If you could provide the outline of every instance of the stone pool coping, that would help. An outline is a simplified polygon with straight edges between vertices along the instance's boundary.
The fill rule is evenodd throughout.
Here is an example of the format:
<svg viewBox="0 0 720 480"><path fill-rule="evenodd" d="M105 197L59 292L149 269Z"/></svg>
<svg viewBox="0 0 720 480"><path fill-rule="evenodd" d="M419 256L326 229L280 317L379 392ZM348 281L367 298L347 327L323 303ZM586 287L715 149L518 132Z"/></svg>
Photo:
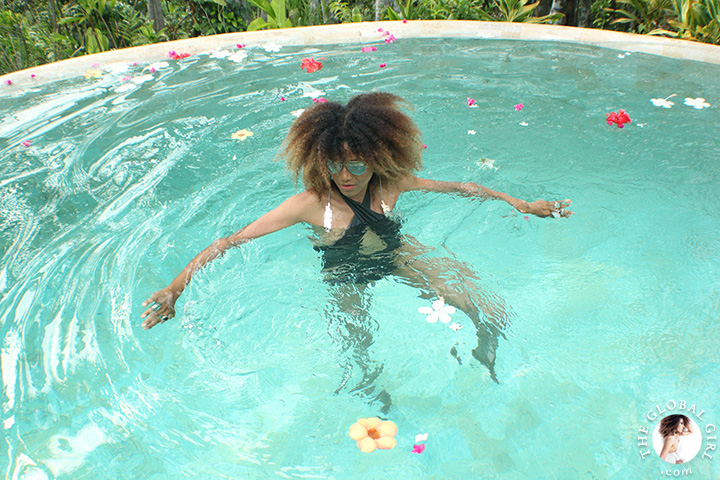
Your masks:
<svg viewBox="0 0 720 480"><path fill-rule="evenodd" d="M239 43L253 45L271 42L281 45L319 45L356 43L361 44L377 43L379 39L378 28L389 30L399 39L408 38L465 38L563 42L598 46L628 52L639 52L673 58L720 64L720 46L668 38L595 29L538 24L469 21L423 20L406 22L398 21L370 22L316 26L249 32L241 32L194 38L117 50L73 58L10 73L0 77L0 93L9 89L38 85L73 76L82 75L96 64L102 67L131 62L150 62L166 60L170 51L194 54L204 53L210 50L232 47Z"/></svg>

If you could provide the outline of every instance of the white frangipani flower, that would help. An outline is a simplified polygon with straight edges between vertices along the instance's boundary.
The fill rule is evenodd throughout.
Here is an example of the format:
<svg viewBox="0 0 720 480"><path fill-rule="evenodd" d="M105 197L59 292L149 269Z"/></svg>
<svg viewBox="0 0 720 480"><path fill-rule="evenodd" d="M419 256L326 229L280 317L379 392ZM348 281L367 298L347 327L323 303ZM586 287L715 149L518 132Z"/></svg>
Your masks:
<svg viewBox="0 0 720 480"><path fill-rule="evenodd" d="M225 50L219 50L217 51L211 51L210 54L210 58L215 58L222 59L230 57L234 54L233 53L229 51Z"/></svg>
<svg viewBox="0 0 720 480"><path fill-rule="evenodd" d="M673 94L663 99L659 98L655 98L651 99L651 103L655 106L657 107L670 108L674 105L674 102L668 100L671 98L677 95Z"/></svg>
<svg viewBox="0 0 720 480"><path fill-rule="evenodd" d="M434 301L431 308L429 307L421 307L417 310L423 314L427 315L426 321L429 323L435 323L439 320L443 323L449 323L451 320L450 315L455 313L456 311L455 307L445 304L444 298L441 297Z"/></svg>
<svg viewBox="0 0 720 480"><path fill-rule="evenodd" d="M705 108L710 107L710 103L706 102L704 98L689 98L689 97L684 100L685 105L691 106L697 109L701 109Z"/></svg>
<svg viewBox="0 0 720 480"><path fill-rule="evenodd" d="M280 45L273 43L268 43L264 45L264 49L268 52L279 52L282 47Z"/></svg>
<svg viewBox="0 0 720 480"><path fill-rule="evenodd" d="M239 50L227 58L227 59L236 63L240 63L240 62L248 57L248 55L244 50Z"/></svg>

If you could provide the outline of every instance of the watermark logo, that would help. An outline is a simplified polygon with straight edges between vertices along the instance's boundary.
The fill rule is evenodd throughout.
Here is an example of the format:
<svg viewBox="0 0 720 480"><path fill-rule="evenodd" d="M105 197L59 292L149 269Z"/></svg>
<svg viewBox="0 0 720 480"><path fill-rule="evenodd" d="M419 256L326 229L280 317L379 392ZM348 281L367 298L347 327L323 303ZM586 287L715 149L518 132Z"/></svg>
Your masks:
<svg viewBox="0 0 720 480"><path fill-rule="evenodd" d="M691 461L711 461L715 453L717 442L717 426L707 418L705 410L683 400L669 400L662 404L657 404L648 410L638 429L637 443L641 460L646 461L657 461L660 468L660 475L675 477L693 475Z"/></svg>

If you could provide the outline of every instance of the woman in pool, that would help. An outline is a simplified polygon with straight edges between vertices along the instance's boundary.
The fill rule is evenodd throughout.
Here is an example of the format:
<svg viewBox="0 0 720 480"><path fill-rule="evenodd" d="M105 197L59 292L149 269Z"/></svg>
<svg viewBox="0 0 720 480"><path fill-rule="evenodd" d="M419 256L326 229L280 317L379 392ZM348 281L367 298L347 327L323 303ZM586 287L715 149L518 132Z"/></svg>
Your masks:
<svg viewBox="0 0 720 480"><path fill-rule="evenodd" d="M679 414L672 414L662 419L659 431L664 440L664 444L659 456L667 462L674 464L681 464L685 462L683 455L682 441L681 436L692 435L691 422L687 416Z"/></svg>
<svg viewBox="0 0 720 480"><path fill-rule="evenodd" d="M543 217L565 217L570 215L569 201L551 202L540 200L530 203L470 182L465 183L428 180L413 175L421 169L422 144L418 127L400 108L403 99L394 95L379 92L355 96L345 106L334 102L318 103L308 109L294 122L284 143L287 166L297 180L301 176L305 189L229 237L218 239L196 256L168 286L154 293L143 305L148 308L142 315L142 328L149 329L175 316L175 303L196 272L230 248L301 222L311 226L315 234L315 248L322 253L324 278L331 285L332 301L329 307L332 320L341 322L332 331L339 331L343 347L355 357L354 362L362 367L364 378L356 390L372 389L372 382L381 368L371 369L366 349L372 342L372 325L376 322L368 316L366 287L376 280L388 276L419 289L423 298L441 298L466 313L475 323L478 334L478 347L473 350L473 356L486 366L495 380L494 362L498 336L509 321L501 299L484 293L474 284L480 280L467 266L453 259L430 257L433 250L400 233L400 224L391 214L401 193L412 191L440 192L478 198L503 200L519 211Z"/></svg>

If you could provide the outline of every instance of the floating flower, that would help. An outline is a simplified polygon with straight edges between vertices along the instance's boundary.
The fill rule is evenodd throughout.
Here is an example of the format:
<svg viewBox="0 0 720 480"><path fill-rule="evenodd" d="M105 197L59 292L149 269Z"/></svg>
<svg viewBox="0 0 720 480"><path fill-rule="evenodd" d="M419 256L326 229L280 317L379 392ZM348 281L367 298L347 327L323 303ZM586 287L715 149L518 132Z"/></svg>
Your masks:
<svg viewBox="0 0 720 480"><path fill-rule="evenodd" d="M100 65L98 63L94 63L89 66L92 68L98 68Z"/></svg>
<svg viewBox="0 0 720 480"><path fill-rule="evenodd" d="M31 79L33 79L37 76L34 74L32 74L30 75Z"/></svg>
<svg viewBox="0 0 720 480"><path fill-rule="evenodd" d="M468 107L471 107L476 103L474 99L472 98L467 98L467 101Z"/></svg>
<svg viewBox="0 0 720 480"><path fill-rule="evenodd" d="M423 453L425 449L425 445L423 444L414 444L413 447L412 453L419 454Z"/></svg>
<svg viewBox="0 0 720 480"><path fill-rule="evenodd" d="M369 52L376 51L378 47L372 46L361 47L361 51L366 53Z"/></svg>
<svg viewBox="0 0 720 480"><path fill-rule="evenodd" d="M228 60L238 63L247 58L248 54L244 51L238 51L228 57Z"/></svg>
<svg viewBox="0 0 720 480"><path fill-rule="evenodd" d="M397 427L392 421L382 421L375 416L370 418L361 418L349 428L349 436L356 441L359 449L366 453L370 453L376 450L377 448L385 450L394 448L398 443L394 437L397 433Z"/></svg>
<svg viewBox="0 0 720 480"><path fill-rule="evenodd" d="M190 56L192 56L188 53L176 53L175 51L171 51L168 53L168 57L174 60L178 60L186 58Z"/></svg>
<svg viewBox="0 0 720 480"><path fill-rule="evenodd" d="M674 102L668 100L671 98L675 96L676 96L676 94L672 94L664 99L659 98L655 98L651 99L651 103L655 106L657 107L670 108L674 105Z"/></svg>
<svg viewBox="0 0 720 480"><path fill-rule="evenodd" d="M286 98L282 96L281 95L280 99L282 102L286 101Z"/></svg>
<svg viewBox="0 0 720 480"><path fill-rule="evenodd" d="M388 34L384 40L385 40L385 43L390 44L398 40L396 38L394 35L390 34Z"/></svg>
<svg viewBox="0 0 720 480"><path fill-rule="evenodd" d="M454 322L450 324L449 327L451 329L455 332L463 328L461 324Z"/></svg>
<svg viewBox="0 0 720 480"><path fill-rule="evenodd" d="M156 62L151 64L146 67L146 69L153 71L155 71L159 69L167 68L170 66L168 62L162 61L164 62Z"/></svg>
<svg viewBox="0 0 720 480"><path fill-rule="evenodd" d="M30 140L26 140L22 142L21 145L25 147L29 147L32 143Z"/></svg>
<svg viewBox="0 0 720 480"><path fill-rule="evenodd" d="M476 135L476 131L474 130L468 130L468 132L466 132L470 135Z"/></svg>
<svg viewBox="0 0 720 480"><path fill-rule="evenodd" d="M136 84L140 84L151 80L155 78L152 75L148 74L146 75L139 76L132 78L132 82Z"/></svg>
<svg viewBox="0 0 720 480"><path fill-rule="evenodd" d="M243 48L247 45L243 44L236 44L236 47L239 49Z"/></svg>
<svg viewBox="0 0 720 480"><path fill-rule="evenodd" d="M619 54L616 56L620 59L626 58L625 57L625 55L623 54Z"/></svg>
<svg viewBox="0 0 720 480"><path fill-rule="evenodd" d="M406 24L407 23L407 19L403 19L403 23Z"/></svg>
<svg viewBox="0 0 720 480"><path fill-rule="evenodd" d="M620 109L617 113L613 112L606 114L606 120L609 126L613 124L613 123L617 124L618 128L623 128L625 123L629 123L632 121L629 116L624 110Z"/></svg>
<svg viewBox="0 0 720 480"><path fill-rule="evenodd" d="M425 144L423 144L423 149L427 149L429 147Z"/></svg>
<svg viewBox="0 0 720 480"><path fill-rule="evenodd" d="M301 69L306 69L307 73L312 73L320 70L323 66L321 62L317 61L313 58L303 58L301 64Z"/></svg>
<svg viewBox="0 0 720 480"><path fill-rule="evenodd" d="M379 68L383 68L386 67L386 62L385 64L384 62L380 64L379 67Z"/></svg>
<svg viewBox="0 0 720 480"><path fill-rule="evenodd" d="M376 31L380 32L384 32L385 31L381 28L377 28L379 29Z"/></svg>
<svg viewBox="0 0 720 480"><path fill-rule="evenodd" d="M313 98L313 102L316 103L326 103L328 100L322 97L317 97L319 98Z"/></svg>
<svg viewBox="0 0 720 480"><path fill-rule="evenodd" d="M522 218L524 218L524 220L529 221L529 217L530 216L526 215Z"/></svg>
<svg viewBox="0 0 720 480"><path fill-rule="evenodd" d="M280 45L273 43L266 43L263 48L268 52L279 52L282 47Z"/></svg>
<svg viewBox="0 0 720 480"><path fill-rule="evenodd" d="M115 92L120 93L121 93L133 90L137 88L137 87L138 86L133 83L126 83L122 85L121 85L115 89Z"/></svg>
<svg viewBox="0 0 720 480"><path fill-rule="evenodd" d="M691 106L695 108L696 109L701 109L705 108L710 107L710 103L706 102L704 98L689 98L689 97L684 100L685 105Z"/></svg>
<svg viewBox="0 0 720 480"><path fill-rule="evenodd" d="M428 434L426 433L422 434L419 434L415 436L415 443L420 443L426 441L428 437Z"/></svg>
<svg viewBox="0 0 720 480"><path fill-rule="evenodd" d="M523 103L519 103L519 104L514 105L515 110L518 111L522 110L523 106Z"/></svg>
<svg viewBox="0 0 720 480"><path fill-rule="evenodd" d="M423 314L428 315L426 319L427 323L435 323L439 320L443 323L449 323L451 320L450 315L455 313L456 311L455 307L445 304L444 299L441 297L434 301L431 308L429 307L421 307L417 310Z"/></svg>
<svg viewBox="0 0 720 480"><path fill-rule="evenodd" d="M214 58L223 59L227 58L233 55L233 52L232 52L225 50L214 50L209 53L210 58Z"/></svg>
<svg viewBox="0 0 720 480"><path fill-rule="evenodd" d="M126 76L121 78L121 82L128 82L132 80L132 77L128 76Z"/></svg>
<svg viewBox="0 0 720 480"><path fill-rule="evenodd" d="M528 126L529 124L527 122L523 121L522 120L519 124L519 125L524 126Z"/></svg>
<svg viewBox="0 0 720 480"><path fill-rule="evenodd" d="M12 85L12 81L10 80L6 80L3 82L7 85Z"/></svg>
<svg viewBox="0 0 720 480"><path fill-rule="evenodd" d="M482 158L479 163L480 168L484 170L491 169L497 170L499 168L494 165L495 161L494 159Z"/></svg>
<svg viewBox="0 0 720 480"><path fill-rule="evenodd" d="M98 78L100 77L102 73L100 70L92 69L90 70L89 70L84 73L84 77L87 79L94 78Z"/></svg>
<svg viewBox="0 0 720 480"><path fill-rule="evenodd" d="M243 141L253 135L253 132L250 131L246 129L245 129L232 133L231 138L235 140L239 140Z"/></svg>

